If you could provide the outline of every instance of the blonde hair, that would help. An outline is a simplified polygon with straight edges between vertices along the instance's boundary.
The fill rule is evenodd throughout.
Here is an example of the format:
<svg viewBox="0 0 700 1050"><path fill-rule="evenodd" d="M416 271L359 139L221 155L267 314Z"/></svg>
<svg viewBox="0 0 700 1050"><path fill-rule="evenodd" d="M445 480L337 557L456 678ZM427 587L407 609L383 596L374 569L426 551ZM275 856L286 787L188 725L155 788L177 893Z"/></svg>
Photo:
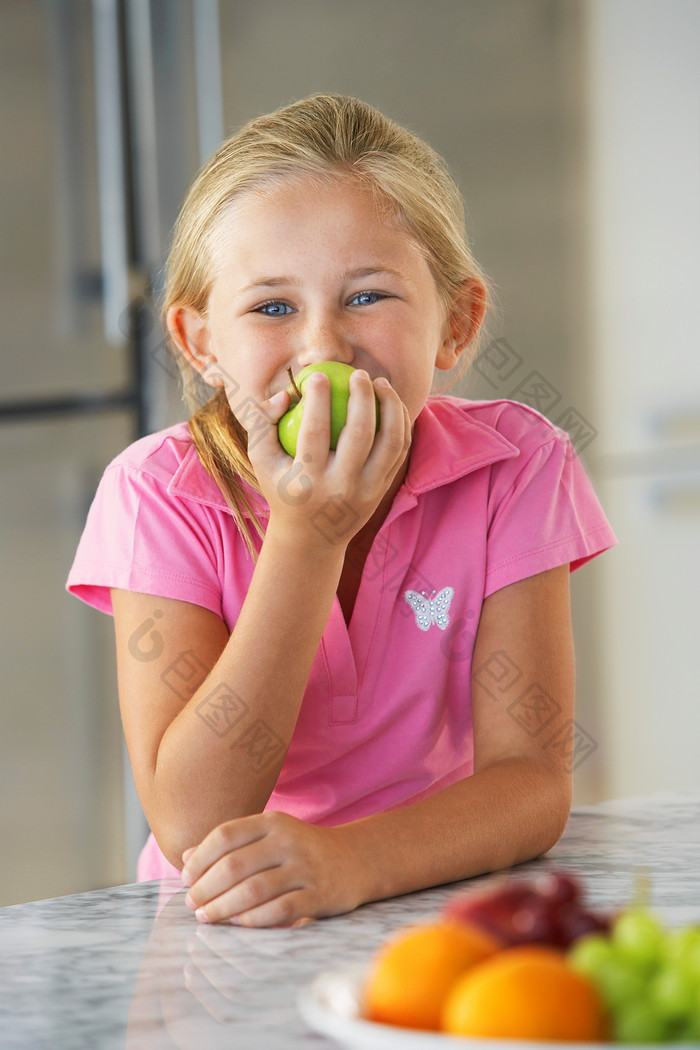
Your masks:
<svg viewBox="0 0 700 1050"><path fill-rule="evenodd" d="M422 250L447 317L456 307L460 290L465 280L478 279L490 290L490 281L474 259L466 237L464 203L443 159L425 142L366 103L348 96L318 94L248 122L223 144L199 172L187 194L173 232L162 302L163 319L173 305L189 307L206 317L210 292L216 271L217 240L227 208L237 197L249 190L260 190L285 178L305 176L322 181L343 176L352 177L371 190L378 209L399 224ZM201 405L201 383L193 367L177 354L185 388L193 413L188 424L200 461L222 490L254 561L256 554L246 516L261 538L265 533L242 482L261 493L247 454L247 432L233 414L224 387ZM452 369L445 391L464 373L475 353L475 340L469 355L463 351L459 369Z"/></svg>

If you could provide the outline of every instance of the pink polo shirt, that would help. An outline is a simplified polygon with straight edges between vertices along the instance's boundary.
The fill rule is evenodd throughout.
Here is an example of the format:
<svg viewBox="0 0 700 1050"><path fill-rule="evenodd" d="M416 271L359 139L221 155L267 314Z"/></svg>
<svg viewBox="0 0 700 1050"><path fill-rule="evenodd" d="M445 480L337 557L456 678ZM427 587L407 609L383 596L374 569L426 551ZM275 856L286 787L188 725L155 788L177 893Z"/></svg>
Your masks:
<svg viewBox="0 0 700 1050"><path fill-rule="evenodd" d="M317 824L336 825L419 800L473 773L471 681L473 647L483 599L500 588L567 562L572 571L617 542L567 434L530 407L511 401L470 401L445 395L431 397L416 421L407 474L367 558L351 621L347 627L336 596L311 672L291 744L268 806ZM233 630L255 568L221 492L201 466L184 422L133 443L107 467L90 510L67 585L69 591L104 612L111 613L110 587L192 602L213 611ZM139 880L175 874L150 835L140 859ZM345 507L329 505L316 521L320 531L344 530ZM196 666L196 653L184 653L162 676L176 689L178 676ZM212 728L226 733L225 717L212 706ZM254 504L266 513L266 503L250 490Z"/></svg>

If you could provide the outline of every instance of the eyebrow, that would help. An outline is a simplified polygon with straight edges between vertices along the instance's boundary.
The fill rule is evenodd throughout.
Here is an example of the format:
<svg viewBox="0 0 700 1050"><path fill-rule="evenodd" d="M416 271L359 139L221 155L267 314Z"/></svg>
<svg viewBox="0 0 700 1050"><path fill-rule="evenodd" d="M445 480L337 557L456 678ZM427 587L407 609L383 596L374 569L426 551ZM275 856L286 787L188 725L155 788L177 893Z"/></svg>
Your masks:
<svg viewBox="0 0 700 1050"><path fill-rule="evenodd" d="M390 276L408 282L408 278L402 273L387 266L370 266L357 268L340 276L344 280L352 280L372 276ZM235 293L238 296L256 288L270 288L282 286L296 286L299 282L292 276L265 276L255 280Z"/></svg>

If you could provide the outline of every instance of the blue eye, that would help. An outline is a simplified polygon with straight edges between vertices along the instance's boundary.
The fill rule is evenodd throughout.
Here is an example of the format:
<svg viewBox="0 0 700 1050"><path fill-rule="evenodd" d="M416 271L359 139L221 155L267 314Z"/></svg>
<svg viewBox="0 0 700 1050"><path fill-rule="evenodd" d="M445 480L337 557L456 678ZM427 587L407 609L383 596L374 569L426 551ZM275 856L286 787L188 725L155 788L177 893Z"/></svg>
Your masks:
<svg viewBox="0 0 700 1050"><path fill-rule="evenodd" d="M365 300L359 305L371 305L378 300L386 298L386 296L379 293L367 291L356 294L351 301L358 299ZM366 301L368 300L373 300L370 302Z"/></svg>
<svg viewBox="0 0 700 1050"><path fill-rule="evenodd" d="M254 310L266 316L275 318L285 316L290 313L294 312L293 308L281 301L277 300L272 300L262 304ZM378 301L389 297L381 293L367 291L358 293L349 301L350 306L355 303L358 305L372 305ZM356 303L357 299L361 302Z"/></svg>
<svg viewBox="0 0 700 1050"><path fill-rule="evenodd" d="M257 308L255 312L260 312L269 317L278 317L285 316L285 312L292 312L292 308L287 304L280 301L270 301ZM271 312L267 312L268 308L271 308Z"/></svg>

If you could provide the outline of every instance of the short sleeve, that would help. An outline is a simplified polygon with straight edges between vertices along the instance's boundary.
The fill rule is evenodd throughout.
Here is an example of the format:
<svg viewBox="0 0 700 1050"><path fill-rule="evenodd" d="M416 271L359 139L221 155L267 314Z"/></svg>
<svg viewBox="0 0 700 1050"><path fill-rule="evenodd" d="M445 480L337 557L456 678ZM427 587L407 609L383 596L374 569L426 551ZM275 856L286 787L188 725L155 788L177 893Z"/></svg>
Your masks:
<svg viewBox="0 0 700 1050"><path fill-rule="evenodd" d="M503 587L540 572L568 563L572 572L618 542L598 500L588 476L565 431L548 424L548 432L534 452L530 452L522 466L512 459L494 480L490 498L485 597Z"/></svg>
<svg viewBox="0 0 700 1050"><path fill-rule="evenodd" d="M91 506L66 585L69 592L100 611L112 614L111 587L191 602L222 615L221 587L211 526L207 519L207 507L171 494L165 482L146 472L125 464L112 464L104 473Z"/></svg>

